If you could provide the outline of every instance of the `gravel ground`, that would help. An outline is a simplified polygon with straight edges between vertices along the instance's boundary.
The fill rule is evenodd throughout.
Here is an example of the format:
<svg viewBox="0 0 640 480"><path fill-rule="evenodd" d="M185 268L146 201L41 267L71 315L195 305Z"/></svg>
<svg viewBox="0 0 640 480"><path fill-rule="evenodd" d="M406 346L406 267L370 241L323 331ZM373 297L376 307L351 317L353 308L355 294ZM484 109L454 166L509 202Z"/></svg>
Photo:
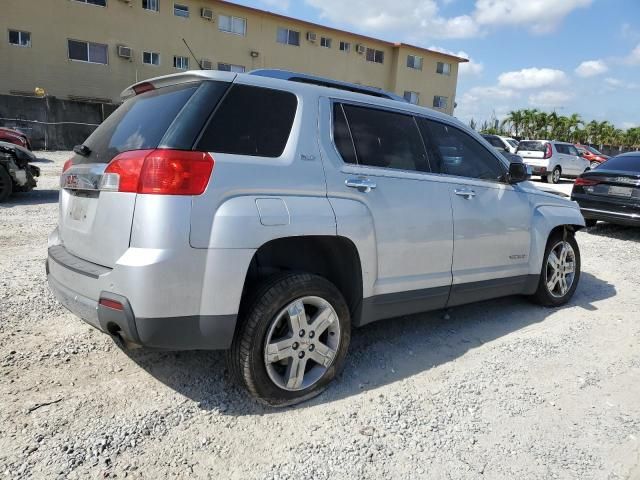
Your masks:
<svg viewBox="0 0 640 480"><path fill-rule="evenodd" d="M355 331L345 372L323 395L301 406L276 411L258 405L229 382L221 352L162 353L139 350L123 352L110 340L58 306L46 288L44 270L47 236L57 221L57 176L69 152L41 152L43 174L37 191L19 195L0 207L0 475L9 478L187 477L285 479L374 478L515 479L640 479L640 229L603 225L578 233L583 259L583 276L573 301L565 308L554 310L538 307L515 297L379 323Z"/></svg>

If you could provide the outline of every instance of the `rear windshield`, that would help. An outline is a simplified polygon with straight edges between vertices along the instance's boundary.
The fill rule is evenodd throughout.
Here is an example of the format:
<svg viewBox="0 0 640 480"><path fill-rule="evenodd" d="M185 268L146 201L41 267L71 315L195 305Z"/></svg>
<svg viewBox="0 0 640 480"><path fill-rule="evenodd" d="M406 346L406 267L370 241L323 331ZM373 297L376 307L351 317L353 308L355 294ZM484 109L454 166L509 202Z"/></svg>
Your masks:
<svg viewBox="0 0 640 480"><path fill-rule="evenodd" d="M521 141L518 145L518 151L527 151L544 152L545 150L546 142L536 141Z"/></svg>
<svg viewBox="0 0 640 480"><path fill-rule="evenodd" d="M640 154L637 155L621 156L611 158L595 169L599 170L612 170L630 172L640 174Z"/></svg>
<svg viewBox="0 0 640 480"><path fill-rule="evenodd" d="M157 148L167 130L181 110L199 87L200 83L191 83L161 88L138 95L126 101L107 118L88 138L84 143L92 152L87 156L75 155L73 163L108 163L116 156L123 151Z"/></svg>

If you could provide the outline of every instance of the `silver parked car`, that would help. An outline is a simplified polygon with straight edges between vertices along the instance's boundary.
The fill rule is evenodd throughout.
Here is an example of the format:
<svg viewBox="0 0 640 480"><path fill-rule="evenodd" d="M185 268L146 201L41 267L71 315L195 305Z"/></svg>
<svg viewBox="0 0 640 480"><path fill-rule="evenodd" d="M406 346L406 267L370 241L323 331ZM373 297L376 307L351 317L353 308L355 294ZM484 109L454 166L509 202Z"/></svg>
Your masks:
<svg viewBox="0 0 640 480"><path fill-rule="evenodd" d="M387 97L380 91L324 80L318 83L223 72L200 71L161 77L137 84L123 93L128 98L75 152L63 169L58 228L50 235L47 267L49 286L61 303L88 323L126 343L166 349L227 349L230 373L255 397L271 405L288 405L315 396L338 374L345 361L352 329L377 320L521 293L546 306L561 306L572 297L580 277L580 253L573 233L585 225L576 203L537 190L528 180L523 163L508 164L483 138L452 117Z"/></svg>
<svg viewBox="0 0 640 480"><path fill-rule="evenodd" d="M562 177L575 178L590 169L590 163L580 155L575 145L565 142L541 140L522 140L518 146L517 153L527 165L531 166L534 175L540 175L542 181L557 184Z"/></svg>

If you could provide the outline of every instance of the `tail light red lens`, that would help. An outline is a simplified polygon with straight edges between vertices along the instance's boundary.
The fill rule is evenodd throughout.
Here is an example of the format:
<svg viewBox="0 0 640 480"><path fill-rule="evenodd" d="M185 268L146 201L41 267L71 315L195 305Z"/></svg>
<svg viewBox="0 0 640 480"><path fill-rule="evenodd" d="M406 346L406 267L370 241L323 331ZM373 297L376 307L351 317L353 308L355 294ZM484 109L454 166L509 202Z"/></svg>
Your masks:
<svg viewBox="0 0 640 480"><path fill-rule="evenodd" d="M134 86L133 89L136 95L138 95L155 89L155 87L149 82L144 82Z"/></svg>
<svg viewBox="0 0 640 480"><path fill-rule="evenodd" d="M575 186L591 186L596 185L600 183L600 181L592 179L579 177L575 180L574 185Z"/></svg>
<svg viewBox="0 0 640 480"><path fill-rule="evenodd" d="M545 146L545 150L544 154L543 159L547 159L551 158L552 154L552 147L550 143L547 143Z"/></svg>
<svg viewBox="0 0 640 480"><path fill-rule="evenodd" d="M170 195L199 195L204 192L208 184L214 164L213 158L206 152L155 149L124 152L113 159L105 171L105 178L110 174L115 174L119 177L117 183L110 181L109 185L117 185L117 191L147 194Z"/></svg>
<svg viewBox="0 0 640 480"><path fill-rule="evenodd" d="M62 171L63 173L68 170L68 169L72 167L73 164L72 159L69 159L64 163Z"/></svg>
<svg viewBox="0 0 640 480"><path fill-rule="evenodd" d="M99 299L99 304L108 308L116 310L123 311L124 309L123 305L121 303L114 300L103 298Z"/></svg>

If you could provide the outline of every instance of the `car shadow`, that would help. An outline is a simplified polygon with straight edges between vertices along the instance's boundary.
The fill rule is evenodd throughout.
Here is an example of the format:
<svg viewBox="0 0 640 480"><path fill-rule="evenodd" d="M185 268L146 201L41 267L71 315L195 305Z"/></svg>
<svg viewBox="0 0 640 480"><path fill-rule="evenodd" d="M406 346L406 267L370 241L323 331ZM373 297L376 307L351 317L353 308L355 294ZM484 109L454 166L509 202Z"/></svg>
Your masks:
<svg viewBox="0 0 640 480"><path fill-rule="evenodd" d="M34 161L28 163L54 163L54 160L52 160L45 158L41 157L37 157Z"/></svg>
<svg viewBox="0 0 640 480"><path fill-rule="evenodd" d="M19 192L15 193L6 201L0 204L0 208L10 208L22 205L33 205L57 203L59 199L59 190L47 189L37 189L37 188L29 192Z"/></svg>
<svg viewBox="0 0 640 480"><path fill-rule="evenodd" d="M595 226L584 230L589 234L621 240L626 240L640 242L640 227L629 226L614 224L603 222L598 222Z"/></svg>
<svg viewBox="0 0 640 480"><path fill-rule="evenodd" d="M399 381L452 361L470 350L531 325L542 322L550 315L558 310L537 306L519 295L449 309L413 315L374 323L353 331L345 370L320 396L296 406L279 409L264 406L249 398L247 392L234 385L225 369L224 352L216 351L161 352L144 349L124 350L128 357L162 383L198 403L199 408L225 415L237 416L270 414L332 402L359 394L364 391ZM596 302L614 296L616 292L614 286L583 271L578 289L569 304L563 308L580 307L588 311L597 310Z"/></svg>

